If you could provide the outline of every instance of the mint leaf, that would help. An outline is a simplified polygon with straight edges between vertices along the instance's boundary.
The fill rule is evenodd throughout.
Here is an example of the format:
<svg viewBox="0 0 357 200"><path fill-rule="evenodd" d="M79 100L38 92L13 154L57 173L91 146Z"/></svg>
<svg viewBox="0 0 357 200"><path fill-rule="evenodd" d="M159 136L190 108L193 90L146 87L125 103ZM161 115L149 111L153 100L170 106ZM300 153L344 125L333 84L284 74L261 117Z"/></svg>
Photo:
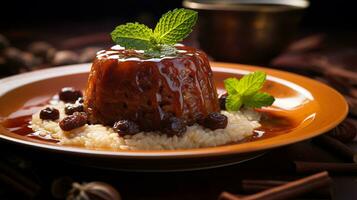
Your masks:
<svg viewBox="0 0 357 200"><path fill-rule="evenodd" d="M230 111L238 111L242 105L243 103L241 96L238 94L231 94L227 96L226 103L225 105L227 110Z"/></svg>
<svg viewBox="0 0 357 200"><path fill-rule="evenodd" d="M115 43L128 49L146 50L150 48L154 45L152 43L153 33L152 29L151 29L145 25L137 23L128 23L126 24L117 26L114 31L111 32L111 35L112 39Z"/></svg>
<svg viewBox="0 0 357 200"><path fill-rule="evenodd" d="M238 93L242 95L247 96L251 95L255 93L261 89L266 79L266 74L263 72L257 71L250 74L243 76L239 81L239 83L236 89L237 89Z"/></svg>
<svg viewBox="0 0 357 200"><path fill-rule="evenodd" d="M236 78L228 78L224 80L225 89L226 89L229 94L233 94L237 93L236 87L237 88L239 84L239 80Z"/></svg>
<svg viewBox="0 0 357 200"><path fill-rule="evenodd" d="M158 57L174 55L178 52L173 45L188 36L197 20L198 16L197 12L192 10L181 8L183 9L175 9L166 13L160 19L156 26L154 31L148 27L142 24L136 23L129 23L122 25L117 26L111 33L112 40L117 44L126 48L127 49L131 49L144 50L145 55L152 57Z"/></svg>
<svg viewBox="0 0 357 200"><path fill-rule="evenodd" d="M163 44L174 44L182 40L188 36L197 20L198 16L197 12L192 10L182 8L180 9L175 9L166 13L161 17L154 30L154 35L158 43Z"/></svg>
<svg viewBox="0 0 357 200"><path fill-rule="evenodd" d="M263 85L266 79L266 73L258 71L245 75L239 80L235 78L229 78L224 80L224 84L228 95L226 101L226 109L229 111L238 111L241 106L245 106L255 108L260 108L264 106L268 106L272 105L275 100L273 96L272 96L267 93L262 93L258 91L263 87Z"/></svg>
<svg viewBox="0 0 357 200"><path fill-rule="evenodd" d="M249 100L244 101L245 106L256 108L260 108L264 106L268 106L272 105L275 100L274 97L267 93L263 93L257 92L259 93L256 93L248 99Z"/></svg>

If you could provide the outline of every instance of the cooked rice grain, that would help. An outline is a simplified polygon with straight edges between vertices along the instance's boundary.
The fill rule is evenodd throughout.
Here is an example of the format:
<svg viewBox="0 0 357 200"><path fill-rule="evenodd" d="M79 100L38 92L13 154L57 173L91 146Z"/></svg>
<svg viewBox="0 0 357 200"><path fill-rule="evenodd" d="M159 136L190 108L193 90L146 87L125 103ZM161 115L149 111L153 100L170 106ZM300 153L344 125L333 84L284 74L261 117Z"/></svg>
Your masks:
<svg viewBox="0 0 357 200"><path fill-rule="evenodd" d="M128 150L162 150L187 149L196 148L217 146L239 141L253 134L253 130L259 127L260 114L251 109L247 109L236 112L232 112L222 111L221 113L228 117L228 126L224 129L210 130L196 124L187 128L187 132L183 136L179 137L175 136L169 138L167 135L156 132L141 132L135 135L120 137L112 128L98 124L94 125L86 125L68 132L62 131L58 124L58 122L66 116L64 112L65 103L61 102L57 102L53 101L50 106L60 110L60 119L56 121L50 121L39 119L39 112L34 114L32 117L31 126L34 131L49 134L53 138L59 140L59 144L63 145L84 147L94 149L99 149L103 148L115 150L119 150L123 149Z"/></svg>

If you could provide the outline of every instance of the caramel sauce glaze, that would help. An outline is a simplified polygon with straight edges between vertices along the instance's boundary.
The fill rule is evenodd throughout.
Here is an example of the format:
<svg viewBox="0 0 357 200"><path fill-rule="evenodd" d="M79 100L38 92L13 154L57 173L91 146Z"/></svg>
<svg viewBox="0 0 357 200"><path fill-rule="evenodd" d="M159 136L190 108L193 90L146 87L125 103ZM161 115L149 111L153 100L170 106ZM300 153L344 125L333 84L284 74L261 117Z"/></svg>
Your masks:
<svg viewBox="0 0 357 200"><path fill-rule="evenodd" d="M220 111L216 89L213 78L213 74L207 56L201 51L190 47L182 46L177 46L178 52L174 57L152 58L146 58L142 52L134 50L126 50L120 49L114 47L109 50L105 50L98 52L97 56L92 65L85 94L85 100L84 105L92 123L99 123L107 125L113 125L117 120L127 119L135 122L139 125L140 129L145 131L160 130L163 120L169 116L173 116L183 119L187 124L191 125L205 117L210 113Z"/></svg>

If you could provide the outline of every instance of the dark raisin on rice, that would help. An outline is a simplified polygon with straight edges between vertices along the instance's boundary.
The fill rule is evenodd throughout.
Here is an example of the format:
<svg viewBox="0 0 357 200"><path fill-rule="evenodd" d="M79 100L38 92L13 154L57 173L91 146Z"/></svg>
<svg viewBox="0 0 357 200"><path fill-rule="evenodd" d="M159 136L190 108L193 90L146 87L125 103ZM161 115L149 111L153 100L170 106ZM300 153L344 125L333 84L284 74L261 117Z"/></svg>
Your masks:
<svg viewBox="0 0 357 200"><path fill-rule="evenodd" d="M70 115L71 115L75 112L83 112L84 110L84 108L82 104L68 104L67 106L66 104L64 111L65 109L65 114Z"/></svg>
<svg viewBox="0 0 357 200"><path fill-rule="evenodd" d="M170 136L174 136L174 135L178 136L182 136L186 131L187 130L186 123L182 119L172 116L167 118L162 121L162 127L163 125L161 132L162 132Z"/></svg>
<svg viewBox="0 0 357 200"><path fill-rule="evenodd" d="M79 97L75 103L76 104L83 104L84 102L84 101L83 97L80 97L80 99Z"/></svg>
<svg viewBox="0 0 357 200"><path fill-rule="evenodd" d="M84 112L74 112L73 114L66 117L62 120L59 123L60 128L65 131L69 131L74 129L77 128L84 126L87 122L88 118L86 113Z"/></svg>
<svg viewBox="0 0 357 200"><path fill-rule="evenodd" d="M221 110L226 110L226 105L225 107L227 97L228 95L229 94L225 93L221 95L218 100L219 100L219 103Z"/></svg>
<svg viewBox="0 0 357 200"><path fill-rule="evenodd" d="M132 135L137 133L140 132L139 126L134 122L129 120L120 120L115 123L114 122L113 128L115 131L119 133L119 135Z"/></svg>
<svg viewBox="0 0 357 200"><path fill-rule="evenodd" d="M78 100L79 98L83 97L83 95L81 91L76 89L72 87L63 87L59 93L59 98L61 101L68 102L74 102Z"/></svg>
<svg viewBox="0 0 357 200"><path fill-rule="evenodd" d="M52 121L59 119L59 111L57 109L49 107L46 107L46 108L40 111L40 119L45 120L54 120Z"/></svg>
<svg viewBox="0 0 357 200"><path fill-rule="evenodd" d="M205 118L202 125L207 128L212 129L210 130L222 129L226 128L228 122L228 118L224 115L220 113L216 112L212 112Z"/></svg>

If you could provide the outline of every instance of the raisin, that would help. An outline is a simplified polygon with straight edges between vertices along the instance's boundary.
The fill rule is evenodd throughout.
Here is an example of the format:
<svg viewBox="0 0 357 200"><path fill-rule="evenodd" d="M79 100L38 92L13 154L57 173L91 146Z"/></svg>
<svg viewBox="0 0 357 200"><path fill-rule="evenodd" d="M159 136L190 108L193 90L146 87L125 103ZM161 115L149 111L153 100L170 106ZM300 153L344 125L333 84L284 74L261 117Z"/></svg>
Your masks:
<svg viewBox="0 0 357 200"><path fill-rule="evenodd" d="M67 131L74 130L72 129L78 128L85 125L87 122L88 118L86 113L82 112L74 112L73 115L68 116L64 118L64 119L60 121L59 125L62 130Z"/></svg>
<svg viewBox="0 0 357 200"><path fill-rule="evenodd" d="M81 91L79 90L77 90L71 87L65 87L64 89L63 87L59 93L59 99L65 102L74 102L81 97L83 97L83 95Z"/></svg>
<svg viewBox="0 0 357 200"><path fill-rule="evenodd" d="M113 129L121 135L125 135L129 134L130 135L135 134L139 132L140 132L139 126L134 122L129 120L119 120L113 125Z"/></svg>
<svg viewBox="0 0 357 200"><path fill-rule="evenodd" d="M161 131L166 134L170 136L174 136L175 135L179 136L183 135L184 131L185 133L187 129L186 127L186 123L181 119L176 117L171 117L164 119L162 123L163 125L163 126Z"/></svg>
<svg viewBox="0 0 357 200"><path fill-rule="evenodd" d="M227 96L228 96L226 92L225 94L222 94L219 98L219 103L221 110L226 110L226 105L225 107Z"/></svg>
<svg viewBox="0 0 357 200"><path fill-rule="evenodd" d="M47 120L54 120L52 121L59 119L59 111L57 109L48 107L40 111L40 119Z"/></svg>
<svg viewBox="0 0 357 200"><path fill-rule="evenodd" d="M65 114L70 115L71 115L75 112L83 112L84 110L84 108L82 104L76 105L78 104L68 104L70 105L66 105L64 111L65 109Z"/></svg>
<svg viewBox="0 0 357 200"><path fill-rule="evenodd" d="M76 104L83 104L84 102L84 101L83 97L79 97L75 103Z"/></svg>
<svg viewBox="0 0 357 200"><path fill-rule="evenodd" d="M224 115L217 112L212 112L205 118L202 125L207 128L212 129L210 130L222 129L226 128L228 122L228 118Z"/></svg>

